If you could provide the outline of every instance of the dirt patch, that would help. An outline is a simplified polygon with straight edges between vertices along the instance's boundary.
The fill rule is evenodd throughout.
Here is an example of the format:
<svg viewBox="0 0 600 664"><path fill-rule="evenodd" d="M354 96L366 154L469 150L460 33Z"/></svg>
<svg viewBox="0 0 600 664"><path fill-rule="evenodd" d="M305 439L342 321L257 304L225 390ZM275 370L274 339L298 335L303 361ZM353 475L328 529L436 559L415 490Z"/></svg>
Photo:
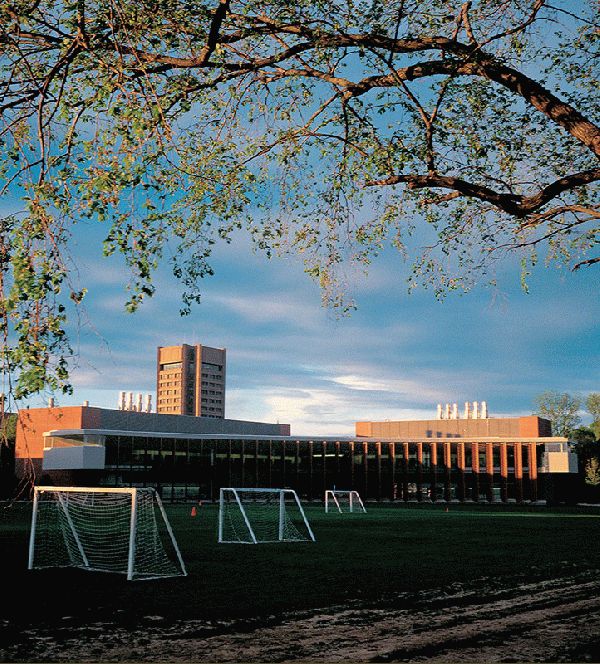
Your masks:
<svg viewBox="0 0 600 664"><path fill-rule="evenodd" d="M434 662L600 662L600 572L595 570L575 576L520 585L515 587L499 586L490 580L480 580L469 585L387 598L378 604L335 607L309 614L270 616L260 621L183 621L167 624L161 616L146 616L132 629L110 621L78 625L65 616L63 626L50 628L32 627L17 630L8 620L1 627L0 661L55 661L214 662L364 661L383 662L421 661Z"/></svg>

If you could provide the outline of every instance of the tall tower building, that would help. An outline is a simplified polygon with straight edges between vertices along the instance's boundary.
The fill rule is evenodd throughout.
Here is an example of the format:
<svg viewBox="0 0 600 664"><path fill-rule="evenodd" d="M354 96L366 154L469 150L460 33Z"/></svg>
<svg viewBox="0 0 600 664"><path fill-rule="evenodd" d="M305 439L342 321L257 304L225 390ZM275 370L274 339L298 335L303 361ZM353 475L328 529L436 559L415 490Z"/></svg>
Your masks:
<svg viewBox="0 0 600 664"><path fill-rule="evenodd" d="M179 346L157 347L157 413L163 413L219 418L225 418L226 349L220 349L202 345L190 345L184 344Z"/></svg>

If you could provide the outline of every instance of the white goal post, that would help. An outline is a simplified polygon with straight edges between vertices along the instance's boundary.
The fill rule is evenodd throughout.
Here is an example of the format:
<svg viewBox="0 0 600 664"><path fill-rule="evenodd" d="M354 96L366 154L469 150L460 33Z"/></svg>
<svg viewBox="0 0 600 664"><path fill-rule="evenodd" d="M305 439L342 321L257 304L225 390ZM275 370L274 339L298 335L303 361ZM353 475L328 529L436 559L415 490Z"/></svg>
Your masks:
<svg viewBox="0 0 600 664"><path fill-rule="evenodd" d="M73 567L91 571L100 571L126 574L128 580L145 580L188 575L176 540L159 496L153 488L70 487L35 486L29 548L28 568Z"/></svg>
<svg viewBox="0 0 600 664"><path fill-rule="evenodd" d="M367 513L358 491L326 490L325 495L325 512L336 511L340 513L349 512L358 512Z"/></svg>
<svg viewBox="0 0 600 664"><path fill-rule="evenodd" d="M281 542L315 541L315 537L307 519L296 492L290 489L266 488L221 488L219 502L218 543L247 543L251 544Z"/></svg>

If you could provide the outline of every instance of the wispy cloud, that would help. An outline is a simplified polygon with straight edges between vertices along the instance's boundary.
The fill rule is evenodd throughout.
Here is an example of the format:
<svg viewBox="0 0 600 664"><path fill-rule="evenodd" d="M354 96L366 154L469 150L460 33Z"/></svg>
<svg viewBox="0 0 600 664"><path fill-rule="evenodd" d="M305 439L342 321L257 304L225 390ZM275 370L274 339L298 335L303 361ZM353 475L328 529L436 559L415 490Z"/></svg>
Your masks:
<svg viewBox="0 0 600 664"><path fill-rule="evenodd" d="M219 295L208 295L207 300L212 304L216 304L225 308L231 313L254 324L275 323L281 323L302 328L314 326L321 317L319 309L309 302L303 301L289 293L279 292L271 292L262 294L254 294L247 296Z"/></svg>
<svg viewBox="0 0 600 664"><path fill-rule="evenodd" d="M383 420L396 419L423 419L432 417L435 413L430 409L413 409L401 408L396 404L373 399L366 403L362 396L349 394L342 388L334 386L330 389L301 389L293 388L277 389L269 388L250 392L246 390L234 390L228 397L231 403L230 407L245 415L262 411L268 421L291 424L292 434L301 435L355 435L355 422L367 419Z"/></svg>
<svg viewBox="0 0 600 664"><path fill-rule="evenodd" d="M406 397L435 400L444 398L445 392L437 389L433 389L430 385L409 380L395 379L381 379L367 378L354 375L333 376L330 380L333 382L353 390L363 391L384 392L396 394L400 397Z"/></svg>

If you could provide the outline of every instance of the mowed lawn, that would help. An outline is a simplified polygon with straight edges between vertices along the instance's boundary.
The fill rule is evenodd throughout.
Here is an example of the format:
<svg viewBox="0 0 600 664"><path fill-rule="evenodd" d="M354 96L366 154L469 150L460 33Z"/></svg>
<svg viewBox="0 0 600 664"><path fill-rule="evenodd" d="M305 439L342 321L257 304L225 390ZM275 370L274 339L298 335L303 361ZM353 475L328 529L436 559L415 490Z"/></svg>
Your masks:
<svg viewBox="0 0 600 664"><path fill-rule="evenodd" d="M255 545L216 544L217 506L204 504L192 518L190 505L166 505L189 574L186 578L131 582L118 575L66 570L26 570L30 507L22 504L0 511L0 551L5 582L10 578L14 593L4 592L0 607L0 619L39 623L55 623L67 617L82 621L117 620L125 623L146 616L160 616L168 620L266 617L290 610L309 610L356 601L393 601L397 594L467 583L486 577L492 583L508 584L567 575L589 569L600 569L600 517L599 513L552 512L543 508L533 511L452 505L424 508L368 506L368 514L324 514L322 505L304 506L317 542Z"/></svg>

